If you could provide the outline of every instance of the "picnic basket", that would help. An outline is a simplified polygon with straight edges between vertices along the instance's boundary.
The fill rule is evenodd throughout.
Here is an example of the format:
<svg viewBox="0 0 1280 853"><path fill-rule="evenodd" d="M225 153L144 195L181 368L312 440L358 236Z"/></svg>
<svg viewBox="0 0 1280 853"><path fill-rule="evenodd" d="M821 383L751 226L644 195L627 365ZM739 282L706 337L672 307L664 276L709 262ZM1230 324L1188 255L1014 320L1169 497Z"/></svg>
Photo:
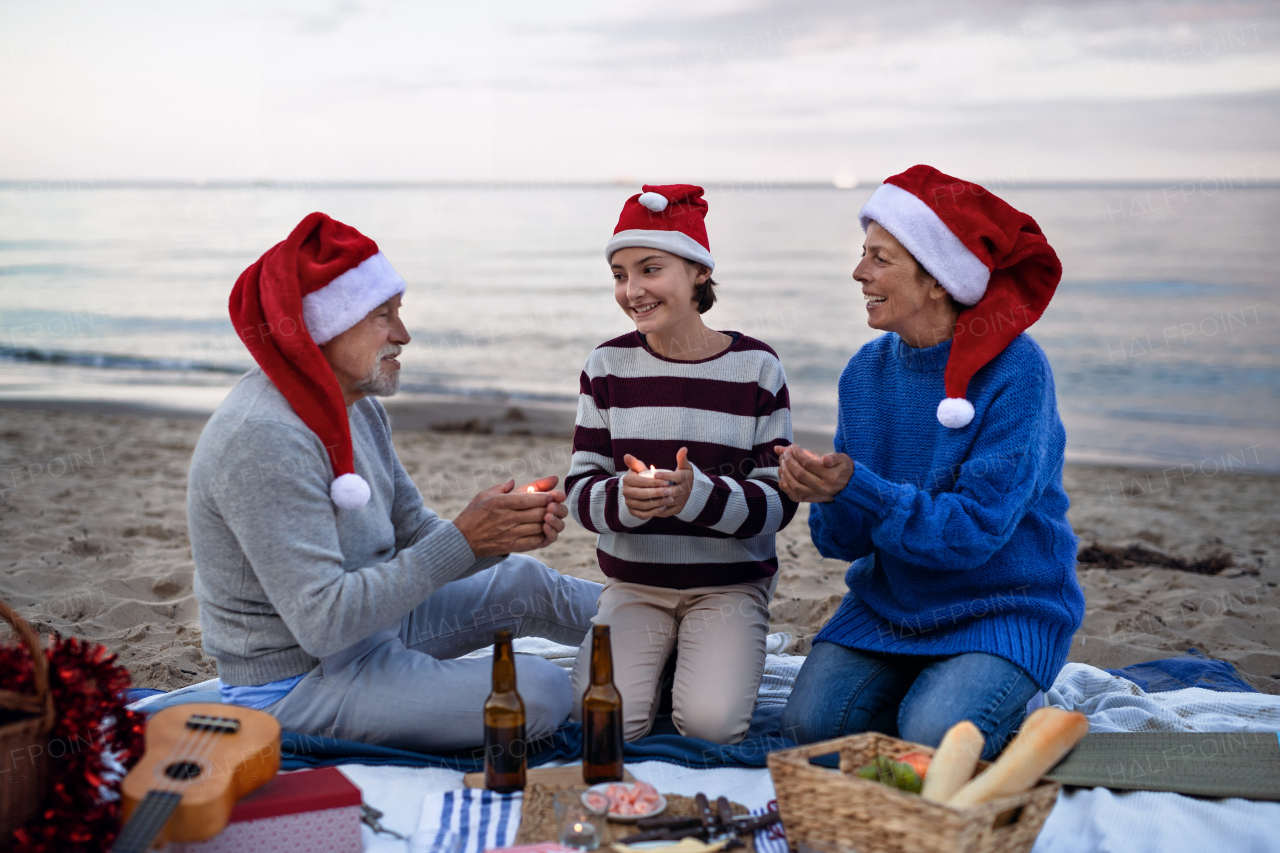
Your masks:
<svg viewBox="0 0 1280 853"><path fill-rule="evenodd" d="M957 809L853 775L880 754L893 758L915 751L932 756L935 749L875 733L863 733L770 753L767 759L787 840L793 851L805 849L827 853L979 853L1018 853L1030 851L1043 824L1056 801L1060 784L1046 780L1018 795L1004 797L966 809ZM810 764L810 758L838 752L840 770Z"/></svg>
<svg viewBox="0 0 1280 853"><path fill-rule="evenodd" d="M4 845L9 834L36 814L45 795L48 783L49 734L54 724L54 710L48 675L48 663L35 631L4 602L0 600L0 617L11 624L32 657L34 674L34 694L28 694L0 688L0 846Z"/></svg>

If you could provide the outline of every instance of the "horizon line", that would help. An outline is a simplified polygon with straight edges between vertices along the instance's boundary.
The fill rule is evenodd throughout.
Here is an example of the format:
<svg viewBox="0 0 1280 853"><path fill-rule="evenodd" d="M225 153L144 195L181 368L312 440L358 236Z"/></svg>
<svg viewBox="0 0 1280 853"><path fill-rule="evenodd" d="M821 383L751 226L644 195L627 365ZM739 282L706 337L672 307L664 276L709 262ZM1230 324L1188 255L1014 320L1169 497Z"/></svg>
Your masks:
<svg viewBox="0 0 1280 853"><path fill-rule="evenodd" d="M330 180L264 178L215 180L179 179L92 179L73 177L61 178L0 179L0 190L47 188L52 191L111 189L268 189L290 191L324 189L347 190L375 189L392 190L417 189L495 189L518 190L628 188L640 189L642 182L622 180L473 179L412 179L370 180L352 179ZM1089 179L1014 179L995 177L969 181L982 186L1001 190L1020 189L1089 189L1176 188L1188 182L1195 183L1212 180L1223 189L1280 189L1280 178L1250 180L1229 175L1181 178ZM847 183L839 180L775 180L767 178L703 180L700 185L710 188L738 187L744 191L803 189L826 189L840 191L876 188L883 180Z"/></svg>

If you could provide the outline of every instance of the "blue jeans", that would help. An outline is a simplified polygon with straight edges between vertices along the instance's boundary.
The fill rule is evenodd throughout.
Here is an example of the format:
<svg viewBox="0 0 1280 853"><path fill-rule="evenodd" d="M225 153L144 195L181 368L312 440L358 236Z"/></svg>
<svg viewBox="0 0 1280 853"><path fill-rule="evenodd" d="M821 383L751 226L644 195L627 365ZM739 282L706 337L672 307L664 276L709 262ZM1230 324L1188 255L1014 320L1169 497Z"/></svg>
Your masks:
<svg viewBox="0 0 1280 853"><path fill-rule="evenodd" d="M484 743L482 707L491 689L492 659L459 657L491 644L496 629L510 629L516 637L541 636L566 645L579 645L590 628L602 585L562 575L529 555L515 554L495 566L441 587L395 625L321 661L287 695L266 709L288 730L423 752L448 751L476 747ZM568 672L541 657L516 654L517 683L525 705L528 740L549 736L569 715L574 699Z"/></svg>
<svg viewBox="0 0 1280 853"><path fill-rule="evenodd" d="M993 655L974 652L944 658L880 654L850 649L833 642L815 643L799 674L782 717L782 734L804 744L867 731L875 731L934 747L953 724L966 719L976 724L986 739L982 758L992 760L1025 716L1025 706L1038 690L1036 683L1019 666Z"/></svg>

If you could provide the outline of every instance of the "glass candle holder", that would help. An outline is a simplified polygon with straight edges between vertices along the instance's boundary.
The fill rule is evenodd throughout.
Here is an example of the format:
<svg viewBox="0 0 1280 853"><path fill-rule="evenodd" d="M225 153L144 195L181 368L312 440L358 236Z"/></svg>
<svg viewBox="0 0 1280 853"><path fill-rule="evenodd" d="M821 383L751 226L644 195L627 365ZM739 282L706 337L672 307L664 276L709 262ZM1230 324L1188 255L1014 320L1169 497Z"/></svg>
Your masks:
<svg viewBox="0 0 1280 853"><path fill-rule="evenodd" d="M567 790L555 792L554 801L558 841L565 846L586 850L595 850L601 843L604 836L607 817L607 804L600 808L594 808L583 802L581 790Z"/></svg>

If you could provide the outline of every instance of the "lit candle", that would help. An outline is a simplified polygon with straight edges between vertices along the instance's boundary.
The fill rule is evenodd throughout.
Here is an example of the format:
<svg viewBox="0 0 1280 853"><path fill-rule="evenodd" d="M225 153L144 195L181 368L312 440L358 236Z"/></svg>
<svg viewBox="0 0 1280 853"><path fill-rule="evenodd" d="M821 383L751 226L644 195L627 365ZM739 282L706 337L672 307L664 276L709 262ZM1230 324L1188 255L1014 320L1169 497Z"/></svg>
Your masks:
<svg viewBox="0 0 1280 853"><path fill-rule="evenodd" d="M587 850L594 849L598 844L596 830L593 824L582 822L574 822L560 840L562 844Z"/></svg>
<svg viewBox="0 0 1280 853"><path fill-rule="evenodd" d="M656 476L656 466L651 465L649 470L641 472L640 475L643 478L654 479Z"/></svg>
<svg viewBox="0 0 1280 853"><path fill-rule="evenodd" d="M535 488L532 485L527 487L526 491L531 494L536 492Z"/></svg>

